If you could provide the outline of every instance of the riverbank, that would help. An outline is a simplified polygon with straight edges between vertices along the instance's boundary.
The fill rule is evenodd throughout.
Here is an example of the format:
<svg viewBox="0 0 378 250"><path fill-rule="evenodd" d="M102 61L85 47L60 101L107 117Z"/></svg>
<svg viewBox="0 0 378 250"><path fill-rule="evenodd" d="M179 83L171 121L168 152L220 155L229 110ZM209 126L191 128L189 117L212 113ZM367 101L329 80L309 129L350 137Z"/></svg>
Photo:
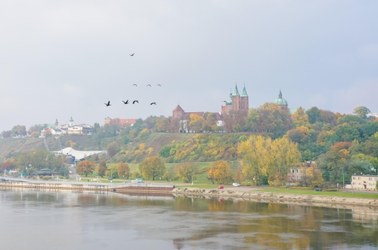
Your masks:
<svg viewBox="0 0 378 250"><path fill-rule="evenodd" d="M236 187L228 186L223 189L183 187L176 187L172 184L152 183L128 184L125 183L121 184L80 182L52 181L40 181L20 179L10 179L3 178L0 182L0 188L21 188L55 190L71 190L104 192L127 193L146 195L168 195L201 198L215 198L231 200L247 200L259 202L274 203L280 203L315 206L344 208L357 207L369 208L378 211L378 193L373 193L372 198L348 197L344 197L336 195L324 195L325 193L319 192L319 194L294 194L286 192L269 192L272 189L260 187Z"/></svg>
<svg viewBox="0 0 378 250"><path fill-rule="evenodd" d="M245 187L218 189L185 188L176 188L171 192L176 196L211 198L227 199L236 200L247 200L259 202L285 203L290 204L307 205L327 207L337 207L341 208L354 207L364 207L378 210L378 193L377 195L377 199L371 198L359 198L343 197L323 195L314 195L308 194L304 195L300 194L294 194L270 192L261 188Z"/></svg>

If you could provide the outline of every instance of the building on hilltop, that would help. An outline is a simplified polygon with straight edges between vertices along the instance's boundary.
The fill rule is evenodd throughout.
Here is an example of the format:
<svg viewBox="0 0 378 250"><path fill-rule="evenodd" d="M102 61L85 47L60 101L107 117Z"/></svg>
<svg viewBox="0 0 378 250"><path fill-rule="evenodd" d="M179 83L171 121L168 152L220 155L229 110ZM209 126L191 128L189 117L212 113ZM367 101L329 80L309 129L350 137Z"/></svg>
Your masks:
<svg viewBox="0 0 378 250"><path fill-rule="evenodd" d="M193 121L191 124L191 120L196 118L201 121L204 122L210 118L208 117L212 117L214 121L216 126L221 126L221 116L219 113L213 112L185 112L183 108L179 105L177 105L177 106L172 112L172 121L174 124L174 128L178 130L181 133L198 132L203 130L201 124L197 124L201 122L197 122L195 126Z"/></svg>
<svg viewBox="0 0 378 250"><path fill-rule="evenodd" d="M224 101L226 104L221 106L221 111L224 130L227 132L237 131L245 125L248 116L249 110L249 98L245 86L244 86L241 95L239 92L238 87L236 84L234 90L231 90L230 97L231 101Z"/></svg>
<svg viewBox="0 0 378 250"><path fill-rule="evenodd" d="M224 101L225 103L226 104L221 107L221 113L222 115L226 114L230 114L230 112L241 112L247 114L248 114L249 106L249 100L247 92L245 86L244 86L241 94L239 94L238 88L236 84L235 87L230 93L230 97L231 101Z"/></svg>
<svg viewBox="0 0 378 250"><path fill-rule="evenodd" d="M55 136L64 135L88 135L92 134L93 130L93 126L92 126L88 124L74 124L73 118L71 117L68 124L59 124L58 120L56 119L55 123L52 125L48 126L41 131L40 137L42 138L49 135L57 135Z"/></svg>
<svg viewBox="0 0 378 250"><path fill-rule="evenodd" d="M283 97L281 90L280 89L278 97L275 101L275 104L279 106L284 108L288 108L288 102Z"/></svg>
<svg viewBox="0 0 378 250"><path fill-rule="evenodd" d="M186 112L179 104L172 112L172 121L174 125L178 130L178 131L183 133L204 131L202 132L211 131L224 131L225 121L232 121L237 122L241 120L245 120L248 114L249 108L249 100L245 85L240 95L237 84L235 87L230 93L230 101L224 101L226 104L221 106L221 112ZM208 124L212 123L213 129L209 130L206 128L212 127ZM202 126L198 124L203 123L202 129L198 129ZM196 121L192 121L196 119Z"/></svg>

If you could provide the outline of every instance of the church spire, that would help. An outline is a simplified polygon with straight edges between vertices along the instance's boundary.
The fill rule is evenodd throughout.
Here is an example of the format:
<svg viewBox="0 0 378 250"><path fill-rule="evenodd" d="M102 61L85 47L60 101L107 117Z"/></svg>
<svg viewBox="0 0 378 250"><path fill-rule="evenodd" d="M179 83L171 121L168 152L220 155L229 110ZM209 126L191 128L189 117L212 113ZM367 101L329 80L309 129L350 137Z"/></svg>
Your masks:
<svg viewBox="0 0 378 250"><path fill-rule="evenodd" d="M246 97L248 96L245 86L245 83L244 85L241 96Z"/></svg>
<svg viewBox="0 0 378 250"><path fill-rule="evenodd" d="M235 84L235 87L232 93L232 96L239 96L240 95L238 89L237 84Z"/></svg>

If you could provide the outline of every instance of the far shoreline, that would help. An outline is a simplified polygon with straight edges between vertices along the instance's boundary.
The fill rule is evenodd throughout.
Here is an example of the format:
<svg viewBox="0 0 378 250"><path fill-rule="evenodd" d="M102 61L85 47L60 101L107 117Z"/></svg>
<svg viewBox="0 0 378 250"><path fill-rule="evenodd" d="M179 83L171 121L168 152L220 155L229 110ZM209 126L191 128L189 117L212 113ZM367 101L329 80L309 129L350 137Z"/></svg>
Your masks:
<svg viewBox="0 0 378 250"><path fill-rule="evenodd" d="M269 203L296 204L296 205L317 206L336 208L352 208L359 207L378 211L378 193L372 192L377 198L343 197L342 196L322 195L320 191L319 194L296 194L281 192L271 192L267 187L259 187L239 186L241 187L225 186L223 189L213 188L187 187L170 183L139 183L131 186L123 184L92 182L78 182L36 181L20 179L12 179L11 181L4 179L0 183L0 188L11 189L23 189L46 190L54 191L63 190L67 190L104 192L108 192L124 194L157 195L170 195L177 197L206 198L204 199L216 198L224 200L231 200L236 201L240 200Z"/></svg>
<svg viewBox="0 0 378 250"><path fill-rule="evenodd" d="M216 198L235 201L242 200L258 202L273 203L290 204L336 208L348 208L361 207L378 211L378 193L377 195L377 199L367 198L360 198L342 197L325 195L307 194L294 194L270 192L263 188L253 187L226 187L222 189L190 188L192 187L177 187L172 192L174 196L181 197L179 196L198 198Z"/></svg>

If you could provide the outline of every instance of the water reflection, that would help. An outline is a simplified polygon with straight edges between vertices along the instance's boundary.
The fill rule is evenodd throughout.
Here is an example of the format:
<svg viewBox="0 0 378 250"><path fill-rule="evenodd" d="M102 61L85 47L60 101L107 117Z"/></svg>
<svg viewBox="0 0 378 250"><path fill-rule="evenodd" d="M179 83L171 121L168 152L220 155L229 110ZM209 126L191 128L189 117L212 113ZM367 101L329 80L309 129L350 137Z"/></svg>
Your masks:
<svg viewBox="0 0 378 250"><path fill-rule="evenodd" d="M378 247L378 211L360 208L342 209L253 202L211 199L196 199L188 198L132 196L109 193L86 193L0 190L0 219L2 223L0 234L2 239L16 239L15 235L21 235L23 240L8 241L2 240L2 249L45 249L123 249L128 248L151 249L373 249Z"/></svg>

